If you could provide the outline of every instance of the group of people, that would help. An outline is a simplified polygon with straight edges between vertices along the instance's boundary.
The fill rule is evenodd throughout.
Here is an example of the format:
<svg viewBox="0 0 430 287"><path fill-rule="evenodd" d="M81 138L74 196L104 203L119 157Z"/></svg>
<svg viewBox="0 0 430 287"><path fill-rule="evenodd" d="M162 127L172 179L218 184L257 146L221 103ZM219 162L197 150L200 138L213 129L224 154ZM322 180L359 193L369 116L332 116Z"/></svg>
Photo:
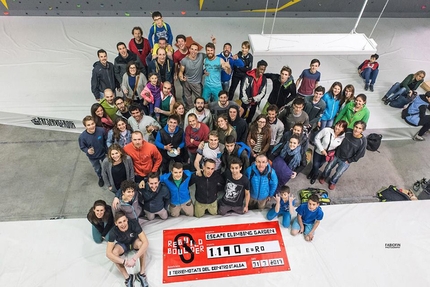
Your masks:
<svg viewBox="0 0 430 287"><path fill-rule="evenodd" d="M83 119L85 130L79 137L80 148L86 154L98 177L99 187L105 186L116 195L111 206L98 199L87 215L92 224L94 242L108 241L107 257L114 262L126 280L126 286L133 286L135 277L144 286L148 286L145 273L144 255L149 244L141 226L157 217L162 220L181 215L201 217L206 213L224 215L230 212L242 214L251 209L269 208L267 215L268 220L283 216L282 226L289 227L295 202L286 183L304 170L310 162L306 155L310 143L314 146L311 171L307 174L310 184L327 182L329 190L334 190L339 179L352 163L356 162L365 155L367 140L363 134L370 116L365 93L356 95L354 85L334 82L327 91L320 84L319 59L312 59L309 68L303 70L295 82L290 67L284 65L279 73L267 73L268 62L260 59L254 68L249 41L242 42L241 51L233 55L231 44L225 43L221 54L215 55L215 39L204 47L206 53L198 52L202 47L196 43L186 43L187 39L183 34L175 36L177 51L172 47L173 37L171 27L164 22L160 12L152 12L153 21L148 38L143 38L141 27L134 27L128 47L122 41L117 44L118 54L113 64L107 61L107 53L103 49L97 52L99 60L93 66L91 88L96 101L91 108L91 114ZM318 197L313 197L296 209L298 215L292 225L292 234L304 233L306 240L311 241L323 215ZM379 56L375 54L358 67L358 71L365 82L364 89L373 92L379 65L376 61ZM405 120L412 124L428 126L430 122L418 119L416 111L422 112L421 106L412 104ZM140 274L128 274L125 267L133 267L140 258ZM130 260L123 260L121 255L133 249L138 251ZM410 80L415 84L425 77L421 71ZM239 90L240 105L234 100L237 86ZM190 188L195 185L195 201L191 197ZM387 94L387 99L393 94L404 90L400 89ZM272 81L272 90L267 89L268 80ZM428 103L430 94L426 98L416 97ZM260 107L260 103L266 98L268 103ZM412 84L406 84L407 89L413 90ZM258 106L262 113L255 116ZM175 81L179 81L180 87L175 88ZM182 101L177 100L182 91Z"/></svg>

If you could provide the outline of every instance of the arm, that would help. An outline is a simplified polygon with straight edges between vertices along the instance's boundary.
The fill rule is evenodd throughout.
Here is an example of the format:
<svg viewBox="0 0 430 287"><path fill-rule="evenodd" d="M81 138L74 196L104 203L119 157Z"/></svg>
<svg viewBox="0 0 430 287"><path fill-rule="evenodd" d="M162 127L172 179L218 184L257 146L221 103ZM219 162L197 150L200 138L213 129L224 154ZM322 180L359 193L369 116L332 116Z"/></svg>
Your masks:
<svg viewBox="0 0 430 287"><path fill-rule="evenodd" d="M276 191L278 184L278 179L276 174L274 170L272 168L271 171L271 180L269 182L269 188L270 188L269 192L269 196L272 197L273 197Z"/></svg>
<svg viewBox="0 0 430 287"><path fill-rule="evenodd" d="M309 241L313 241L311 240L313 239L315 230L316 230L320 223L320 220L316 220L314 224L312 229L311 230L308 235L309 237Z"/></svg>
<svg viewBox="0 0 430 287"><path fill-rule="evenodd" d="M161 154L155 147L153 155L153 160L154 164L153 167L152 172L156 172L158 171L160 166L161 166L162 158Z"/></svg>
<svg viewBox="0 0 430 287"><path fill-rule="evenodd" d="M275 145L279 143L284 133L284 128L283 124L282 125L277 131L275 142ZM280 120L278 121L281 123L282 123Z"/></svg>
<svg viewBox="0 0 430 287"><path fill-rule="evenodd" d="M151 49L154 45L153 38L155 28L154 25L155 24L151 25L151 26L149 30L148 39Z"/></svg>
<svg viewBox="0 0 430 287"><path fill-rule="evenodd" d="M247 89L249 85L249 78L247 77L245 77L244 86L243 84L242 91L242 97L241 99L244 104L249 104L249 101L248 96L246 92Z"/></svg>
<svg viewBox="0 0 430 287"><path fill-rule="evenodd" d="M297 214L297 218L300 228L300 229L299 233L303 233L304 231L304 226L302 218L303 217L299 214Z"/></svg>
<svg viewBox="0 0 430 287"><path fill-rule="evenodd" d="M122 82L121 73L121 69L119 65L117 63L115 59L114 66L114 72L115 78L117 82L117 83L121 83Z"/></svg>
<svg viewBox="0 0 430 287"><path fill-rule="evenodd" d="M228 74L231 74L231 67L229 63L230 62L227 62L222 59L220 59L221 61L221 66L224 71Z"/></svg>
<svg viewBox="0 0 430 287"><path fill-rule="evenodd" d="M245 205L243 210L245 214L248 210L248 209L250 198L250 190L245 189Z"/></svg>
<svg viewBox="0 0 430 287"><path fill-rule="evenodd" d="M257 102L259 102L265 97L267 89L267 84L262 87L264 88L262 88L260 93L255 97L254 96L254 101Z"/></svg>
<svg viewBox="0 0 430 287"><path fill-rule="evenodd" d="M296 82L296 89L298 90L300 86L301 80L302 82L302 78L300 77L299 77Z"/></svg>
<svg viewBox="0 0 430 287"><path fill-rule="evenodd" d="M279 213L280 209L280 201L281 199L279 194L276 194L275 197L276 202L275 207L275 212L278 213Z"/></svg>
<svg viewBox="0 0 430 287"><path fill-rule="evenodd" d="M161 142L161 137L160 133L162 132L158 132L156 136L154 144L155 144L157 148L164 150L165 149L165 145Z"/></svg>
<svg viewBox="0 0 430 287"><path fill-rule="evenodd" d="M202 160L202 155L199 153L197 153L196 156L194 163L194 169L195 167L196 171L200 171L201 169L200 164L201 158Z"/></svg>
<svg viewBox="0 0 430 287"><path fill-rule="evenodd" d="M401 83L401 87L402 87L406 89L406 92L409 92L410 90L411 89L407 86L412 82L413 78L413 74L411 74L407 76Z"/></svg>
<svg viewBox="0 0 430 287"><path fill-rule="evenodd" d="M94 68L93 68L92 72L91 83L91 90L93 94L94 95L96 100L100 100L100 91L98 89L98 78Z"/></svg>
<svg viewBox="0 0 430 287"><path fill-rule="evenodd" d="M179 80L182 81L186 81L186 79L184 75L185 70L185 66L183 65L181 65L180 68L178 75Z"/></svg>
<svg viewBox="0 0 430 287"><path fill-rule="evenodd" d="M349 104L348 104L344 106L340 111L336 117L334 123L335 126L337 122L341 120L342 120L345 115L347 110L348 110ZM349 121L345 119L347 122L349 125Z"/></svg>

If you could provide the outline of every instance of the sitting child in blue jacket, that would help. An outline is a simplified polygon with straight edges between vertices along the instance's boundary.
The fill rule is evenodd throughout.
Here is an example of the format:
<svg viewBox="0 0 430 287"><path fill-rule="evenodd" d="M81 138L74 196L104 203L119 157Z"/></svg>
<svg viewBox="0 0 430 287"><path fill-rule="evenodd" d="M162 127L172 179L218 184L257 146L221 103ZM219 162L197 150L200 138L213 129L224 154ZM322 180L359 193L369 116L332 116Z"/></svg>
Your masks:
<svg viewBox="0 0 430 287"><path fill-rule="evenodd" d="M296 210L297 216L293 222L292 227L291 234L294 236L300 233L300 234L304 233L306 241L313 241L315 231L319 225L322 219L324 214L320 206L319 199L318 195L314 194L309 197L308 203L302 203Z"/></svg>

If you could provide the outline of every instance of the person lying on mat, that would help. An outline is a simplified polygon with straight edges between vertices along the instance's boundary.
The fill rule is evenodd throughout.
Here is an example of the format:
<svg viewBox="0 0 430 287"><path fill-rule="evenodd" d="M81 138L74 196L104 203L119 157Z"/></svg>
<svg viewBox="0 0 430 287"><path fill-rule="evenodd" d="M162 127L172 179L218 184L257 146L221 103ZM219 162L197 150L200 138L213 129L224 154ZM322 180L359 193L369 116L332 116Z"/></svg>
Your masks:
<svg viewBox="0 0 430 287"><path fill-rule="evenodd" d="M426 75L425 71L421 70L413 74L409 74L401 83L397 82L391 87L381 100L384 101L385 106L390 103L390 107L392 105L391 103L400 99L405 103L399 107L403 107L406 104L412 101L417 95L416 90L423 82ZM394 106L398 107L398 104Z"/></svg>

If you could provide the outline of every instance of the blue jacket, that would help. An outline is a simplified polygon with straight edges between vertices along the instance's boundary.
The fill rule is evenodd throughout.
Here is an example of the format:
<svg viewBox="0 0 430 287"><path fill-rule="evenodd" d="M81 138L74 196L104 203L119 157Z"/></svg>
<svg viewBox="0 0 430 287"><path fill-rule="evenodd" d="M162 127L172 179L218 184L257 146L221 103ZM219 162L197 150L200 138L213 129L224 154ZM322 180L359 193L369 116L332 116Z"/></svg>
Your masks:
<svg viewBox="0 0 430 287"><path fill-rule="evenodd" d="M340 100L335 98L327 92L324 95L322 98L326 104L326 108L321 118L321 120L326 121L334 119L336 115L339 110L340 106Z"/></svg>
<svg viewBox="0 0 430 287"><path fill-rule="evenodd" d="M250 181L250 194L252 199L259 200L263 200L274 195L277 188L278 183L278 179L275 172L268 164L265 170L262 175L257 168L255 162L249 167L247 168L245 174Z"/></svg>
<svg viewBox="0 0 430 287"><path fill-rule="evenodd" d="M192 173L188 170L184 170L183 172L182 181L179 187L177 187L174 181L171 173L164 174L160 176L160 181L165 184L168 188L170 192L171 196L171 201L170 199L171 204L175 205L179 205L184 204L190 201L189 183L191 178Z"/></svg>
<svg viewBox="0 0 430 287"><path fill-rule="evenodd" d="M420 95L415 98L409 106L408 108L408 112L409 116L406 117L406 120L412 124L418 126L420 119L421 115L420 114L420 107L425 105L426 109L429 105L428 101L423 100L424 95Z"/></svg>
<svg viewBox="0 0 430 287"><path fill-rule="evenodd" d="M222 52L216 56L222 59L226 62L229 62L232 71L234 71L234 68L237 67L244 67L244 64L242 60L238 58L238 59L235 60L233 59L231 54L227 57L224 56L223 52ZM232 74L227 74L223 69L221 72L221 81L224 82L228 82L231 78Z"/></svg>

